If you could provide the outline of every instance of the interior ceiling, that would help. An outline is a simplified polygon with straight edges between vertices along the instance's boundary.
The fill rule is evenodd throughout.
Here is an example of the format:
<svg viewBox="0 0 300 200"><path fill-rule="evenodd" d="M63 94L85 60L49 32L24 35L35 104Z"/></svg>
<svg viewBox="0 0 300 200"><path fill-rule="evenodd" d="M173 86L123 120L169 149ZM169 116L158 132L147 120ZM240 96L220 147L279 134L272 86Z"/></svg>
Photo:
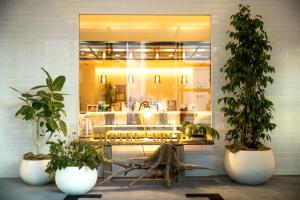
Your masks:
<svg viewBox="0 0 300 200"><path fill-rule="evenodd" d="M210 43L206 42L102 42L80 42L80 61L89 60L193 60L210 61Z"/></svg>
<svg viewBox="0 0 300 200"><path fill-rule="evenodd" d="M187 41L199 41L210 42L210 16L205 15L201 16L195 15L126 15L80 15L80 41L153 41L157 42L162 41L178 41L182 42Z"/></svg>

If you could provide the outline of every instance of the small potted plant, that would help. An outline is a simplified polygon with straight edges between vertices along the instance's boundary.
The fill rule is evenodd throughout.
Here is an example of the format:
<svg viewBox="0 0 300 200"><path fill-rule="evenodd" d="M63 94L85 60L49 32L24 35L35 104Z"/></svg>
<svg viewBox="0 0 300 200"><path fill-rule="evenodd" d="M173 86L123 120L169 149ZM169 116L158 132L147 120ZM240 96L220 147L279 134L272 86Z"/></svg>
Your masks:
<svg viewBox="0 0 300 200"><path fill-rule="evenodd" d="M80 195L86 193L92 189L96 183L98 175L97 174L97 169L100 164L105 161L102 151L101 147L95 147L89 144L81 143L77 141L72 141L69 145L64 141L59 140L56 142L48 142L50 145L50 154L52 158L47 167L46 172L50 174L55 172L55 181L58 188L63 192L70 195Z"/></svg>
<svg viewBox="0 0 300 200"><path fill-rule="evenodd" d="M275 72L274 67L269 64L271 47L266 33L263 29L264 24L261 16L251 16L250 7L246 5L239 5L239 12L231 16L231 23L233 30L228 32L231 39L226 46L226 50L230 51L232 56L221 69L221 72L225 73L225 78L228 82L221 88L224 95L218 102L223 104L221 110L224 114L230 127L226 135L226 140L233 144L226 146L225 157L224 162L226 171L231 178L238 182L251 185L256 185L264 183L271 177L275 166L274 156L270 148L266 147L262 142L271 140L269 133L277 126L271 122L272 118L273 104L265 95L265 88L274 81L270 75Z"/></svg>
<svg viewBox="0 0 300 200"><path fill-rule="evenodd" d="M206 124L202 124L200 123L194 124L187 121L184 121L182 124L182 126L186 135L190 138L196 138L213 139L215 138L219 139L219 134L217 130Z"/></svg>
<svg viewBox="0 0 300 200"><path fill-rule="evenodd" d="M55 132L62 132L65 136L67 133L67 126L63 119L66 114L64 110L64 98L62 93L60 93L65 82L65 76L58 76L57 78L53 79L46 70L42 68L47 76L45 83L45 85L38 85L26 92L21 92L14 88L10 87L19 93L21 97L18 97L23 103L16 113L15 116L22 116L23 119L32 123L33 127L33 139L36 149L35 153L31 152L24 154L19 170L20 176L26 183L34 185L42 185L47 183L50 181L50 177L45 172L46 167L51 158L49 155L42 154L41 150L47 141L50 140Z"/></svg>

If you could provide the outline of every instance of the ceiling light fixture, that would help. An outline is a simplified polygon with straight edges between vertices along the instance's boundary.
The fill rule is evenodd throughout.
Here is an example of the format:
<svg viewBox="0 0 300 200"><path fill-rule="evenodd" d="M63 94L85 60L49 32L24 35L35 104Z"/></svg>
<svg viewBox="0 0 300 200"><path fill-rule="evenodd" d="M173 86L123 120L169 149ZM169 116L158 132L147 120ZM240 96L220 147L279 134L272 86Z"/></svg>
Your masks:
<svg viewBox="0 0 300 200"><path fill-rule="evenodd" d="M157 51L155 57L157 59L159 59L159 53Z"/></svg>
<svg viewBox="0 0 300 200"><path fill-rule="evenodd" d="M131 85L134 81L134 79L133 75L128 75L128 83L131 83Z"/></svg>
<svg viewBox="0 0 300 200"><path fill-rule="evenodd" d="M182 75L181 78L181 83L183 84L187 84L188 83L187 76L188 75Z"/></svg>
<svg viewBox="0 0 300 200"><path fill-rule="evenodd" d="M154 82L155 83L157 84L160 83L160 75L155 75L154 79L155 77Z"/></svg>
<svg viewBox="0 0 300 200"><path fill-rule="evenodd" d="M100 80L101 84L105 84L106 82L106 78L107 80L106 75L101 75L101 82Z"/></svg>

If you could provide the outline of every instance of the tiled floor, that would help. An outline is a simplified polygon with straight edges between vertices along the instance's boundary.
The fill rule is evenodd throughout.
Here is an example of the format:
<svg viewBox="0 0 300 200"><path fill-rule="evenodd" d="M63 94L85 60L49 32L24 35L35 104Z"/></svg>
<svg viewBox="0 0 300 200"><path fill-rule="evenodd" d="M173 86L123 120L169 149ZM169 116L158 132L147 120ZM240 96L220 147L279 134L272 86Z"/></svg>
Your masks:
<svg viewBox="0 0 300 200"><path fill-rule="evenodd" d="M121 200L136 200L140 199L147 200L171 200L188 199L184 197L186 193L218 193L226 200L291 200L296 200L300 199L300 176L274 176L267 184L258 186L247 186L238 184L225 177L192 179L174 183L173 188L169 190L164 188L158 181L147 181L138 183L132 187L127 187L128 181L124 180L115 180L111 183L106 183L105 185L97 186L90 193L103 194L102 199ZM19 179L0 179L0 200L63 200L66 196L59 191L53 183L48 185L38 187L26 185ZM206 198L190 198L194 200L204 199Z"/></svg>

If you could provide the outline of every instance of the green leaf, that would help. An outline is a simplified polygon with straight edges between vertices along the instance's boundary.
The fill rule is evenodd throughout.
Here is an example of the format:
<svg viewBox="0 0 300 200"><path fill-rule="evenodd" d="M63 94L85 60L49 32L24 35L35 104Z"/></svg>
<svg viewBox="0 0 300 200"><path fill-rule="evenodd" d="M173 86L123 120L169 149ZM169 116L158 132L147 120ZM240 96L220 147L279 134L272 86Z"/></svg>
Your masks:
<svg viewBox="0 0 300 200"><path fill-rule="evenodd" d="M59 124L60 128L66 138L67 135L67 128L66 124L63 120L59 120Z"/></svg>
<svg viewBox="0 0 300 200"><path fill-rule="evenodd" d="M52 90L52 80L48 78L46 78L46 83L49 89Z"/></svg>
<svg viewBox="0 0 300 200"><path fill-rule="evenodd" d="M55 108L60 109L64 107L64 104L60 102L54 102L53 104Z"/></svg>
<svg viewBox="0 0 300 200"><path fill-rule="evenodd" d="M33 90L41 88L46 88L48 86L44 85L38 85L40 86L36 86L32 88L30 89Z"/></svg>
<svg viewBox="0 0 300 200"><path fill-rule="evenodd" d="M58 101L63 101L64 99L64 98L61 94L57 93L54 93L53 96L54 99Z"/></svg>
<svg viewBox="0 0 300 200"><path fill-rule="evenodd" d="M46 122L46 125L49 131L51 132L55 132L57 129L57 125L56 121L52 118L48 118Z"/></svg>
<svg viewBox="0 0 300 200"><path fill-rule="evenodd" d="M24 119L27 120L32 120L34 117L34 111L32 107L27 106L27 108L20 113L23 115L24 115Z"/></svg>
<svg viewBox="0 0 300 200"><path fill-rule="evenodd" d="M41 97L42 98L50 99L51 98L50 94L49 94L42 90L41 90L37 92L37 95Z"/></svg>
<svg viewBox="0 0 300 200"><path fill-rule="evenodd" d="M28 93L22 93L22 97L29 98L34 96Z"/></svg>
<svg viewBox="0 0 300 200"><path fill-rule="evenodd" d="M28 106L24 105L15 113L15 116L17 116L22 113L26 110Z"/></svg>
<svg viewBox="0 0 300 200"><path fill-rule="evenodd" d="M43 120L41 123L40 121L40 126L41 128L44 124Z"/></svg>
<svg viewBox="0 0 300 200"><path fill-rule="evenodd" d="M40 102L33 102L32 105L33 109L37 110L41 109L42 105Z"/></svg>
<svg viewBox="0 0 300 200"><path fill-rule="evenodd" d="M45 73L50 81L52 82L52 79L49 73L43 68L41 68Z"/></svg>
<svg viewBox="0 0 300 200"><path fill-rule="evenodd" d="M62 88L65 82L65 78L64 76L60 76L58 77L54 80L52 85L52 89L56 91L61 91Z"/></svg>
<svg viewBox="0 0 300 200"><path fill-rule="evenodd" d="M15 91L21 94L23 93L18 90L10 86L8 87Z"/></svg>

